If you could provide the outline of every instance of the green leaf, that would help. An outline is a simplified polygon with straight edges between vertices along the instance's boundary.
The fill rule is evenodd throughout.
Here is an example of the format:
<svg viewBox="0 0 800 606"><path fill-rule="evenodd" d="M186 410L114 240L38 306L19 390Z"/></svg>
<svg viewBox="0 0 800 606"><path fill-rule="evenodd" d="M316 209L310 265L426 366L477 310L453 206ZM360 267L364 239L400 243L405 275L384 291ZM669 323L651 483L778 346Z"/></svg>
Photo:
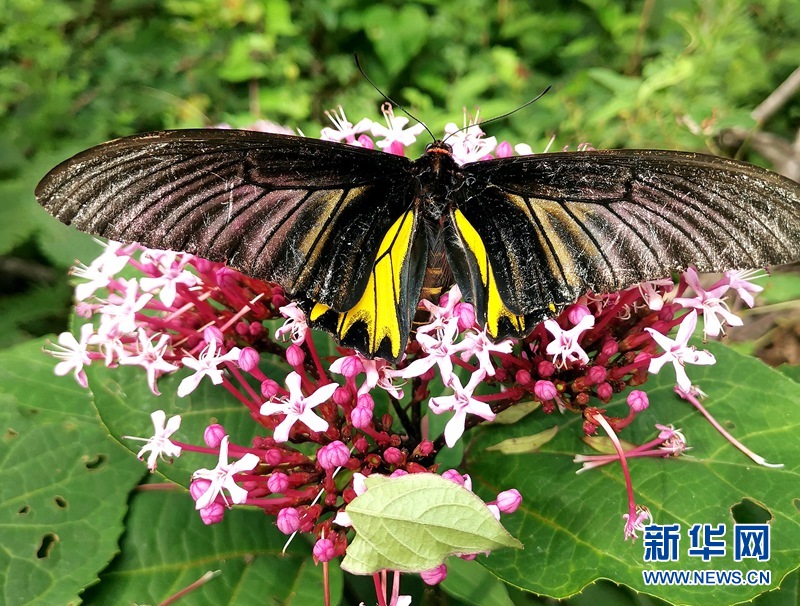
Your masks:
<svg viewBox="0 0 800 606"><path fill-rule="evenodd" d="M537 410L541 407L541 403L534 400L525 400L518 402L513 406L497 414L493 422L491 423L500 424L512 424L517 422L529 414Z"/></svg>
<svg viewBox="0 0 800 606"><path fill-rule="evenodd" d="M2 504L3 548L0 558L0 582L4 604L78 604L81 590L94 582L117 551L117 542L122 532L129 492L145 473L142 465L110 439L101 424L92 405L90 392L78 386L71 376L58 378L53 372L55 361L41 351L45 340L37 340L0 352L0 398L4 431L0 475L0 500Z"/></svg>
<svg viewBox="0 0 800 606"><path fill-rule="evenodd" d="M459 599L464 603L476 606L514 606L504 584L476 561L468 561L454 557L447 560L447 576L441 584L442 589L448 594Z"/></svg>
<svg viewBox="0 0 800 606"><path fill-rule="evenodd" d="M87 593L86 602L93 604L158 604L195 581L208 571L219 571L219 575L189 594L184 601L194 606L239 605L262 604L266 595L275 603L300 606L322 602L322 567L313 565L309 543L297 538L283 555L282 550L287 538L276 529L273 519L259 511L238 507L226 512L222 523L205 527L194 508L194 503L186 491L150 490L138 493L132 501L120 555L101 577L101 583ZM333 603L340 602L343 584L341 571L332 563L330 571Z"/></svg>
<svg viewBox="0 0 800 606"><path fill-rule="evenodd" d="M373 477L366 479L367 491L355 499L346 507L357 536L349 546L342 564L343 569L354 574L371 574L383 569L399 570L403 572L421 572L437 567L448 555L477 553L504 547L518 547L522 546L497 521L483 502L469 490L436 474L412 474L398 478Z"/></svg>
<svg viewBox="0 0 800 606"><path fill-rule="evenodd" d="M674 376L667 371L651 378L645 387L651 404L622 434L626 440L641 444L656 437L655 423L671 423L683 430L692 449L679 459L639 458L628 461L638 504L649 506L657 524L680 523L683 535L679 561L660 564L644 562L642 542L624 542L622 514L626 512L625 482L618 465L607 465L576 476L577 465L571 461L577 452L591 453L581 441L581 418L577 415L565 422L561 415L530 415L518 426L488 427L470 446L469 470L477 491L490 496L514 486L523 494L521 509L503 520L509 531L527 546L524 551L494 553L485 564L507 582L533 592L565 598L598 578L608 578L642 592L681 604L726 604L748 600L776 586L800 561L800 524L796 504L800 494L800 456L796 437L800 427L796 412L800 403L800 385L758 361L735 353L716 343L706 344L717 358L717 365L690 367L689 376L710 396L703 404L730 433L771 462L785 463L782 469L761 468L732 446L689 404L673 393ZM772 555L768 564L747 560L737 563L732 560L733 507L747 499L759 504L771 520ZM643 569L771 569L771 586L645 586L641 574ZM728 555L705 563L686 554L688 528L694 523L727 524ZM508 456L485 451L485 447L500 440L544 430L559 425L558 435L535 455ZM623 393L606 407L613 416L628 414Z"/></svg>
<svg viewBox="0 0 800 606"><path fill-rule="evenodd" d="M417 54L425 44L429 24L426 12L419 6L411 4L406 4L397 10L384 5L374 5L363 14L364 30L374 47L376 53L391 76L396 76Z"/></svg>
<svg viewBox="0 0 800 606"><path fill-rule="evenodd" d="M550 428L532 435L524 436L516 438L509 438L498 443L487 447L486 451L497 451L506 454L520 454L536 452L545 444L552 440L558 431L558 426L554 426Z"/></svg>

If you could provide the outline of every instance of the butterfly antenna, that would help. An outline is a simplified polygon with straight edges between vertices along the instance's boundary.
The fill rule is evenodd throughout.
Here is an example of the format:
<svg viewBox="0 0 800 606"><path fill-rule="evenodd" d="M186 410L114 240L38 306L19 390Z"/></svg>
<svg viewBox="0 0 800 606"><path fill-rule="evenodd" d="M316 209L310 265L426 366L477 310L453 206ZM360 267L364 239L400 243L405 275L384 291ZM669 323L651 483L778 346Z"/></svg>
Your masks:
<svg viewBox="0 0 800 606"><path fill-rule="evenodd" d="M387 95L372 81L363 68L356 53L354 55L355 64L362 75L371 86L387 101L400 110L417 123L421 124L431 137L434 142L438 139L435 136L425 123L414 116L401 105Z"/></svg>
<svg viewBox="0 0 800 606"><path fill-rule="evenodd" d="M531 105L540 99L551 90L552 86L547 86L542 92L522 105L508 112L481 122L480 125L483 126L502 120ZM447 136L444 140L457 133L468 129L475 124L471 124L458 129Z"/></svg>

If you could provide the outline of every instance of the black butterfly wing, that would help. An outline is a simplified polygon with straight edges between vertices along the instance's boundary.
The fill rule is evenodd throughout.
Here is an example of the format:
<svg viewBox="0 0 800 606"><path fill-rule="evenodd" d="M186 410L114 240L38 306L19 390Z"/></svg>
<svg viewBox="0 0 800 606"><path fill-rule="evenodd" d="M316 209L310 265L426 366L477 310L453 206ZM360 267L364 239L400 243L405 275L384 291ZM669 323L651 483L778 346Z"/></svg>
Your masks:
<svg viewBox="0 0 800 606"><path fill-rule="evenodd" d="M319 140L257 132L209 129L159 132L116 140L85 151L53 169L39 184L35 193L41 204L55 217L84 231L117 240L140 242L150 247L184 251L227 264L251 276L281 284L288 293L306 301L319 317L328 312L323 327L367 354L375 354L382 344L376 332L391 333L392 352L404 345L409 328L404 318L413 315L416 299L409 310L390 309L395 319L382 314L380 322L391 327L377 327L378 306L363 299L366 286L392 290L398 305L419 295L405 292L417 283L409 278L410 267L425 264L412 254L424 254L417 243L413 188L407 173L411 163L403 157ZM339 327L331 322L331 317L358 307L358 317ZM379 248L394 264L378 263ZM385 247L388 233L394 233Z"/></svg>
<svg viewBox="0 0 800 606"><path fill-rule="evenodd" d="M462 166L465 184L451 206L450 223L458 237L460 261L461 280L472 287L480 321L486 320L494 336L527 334L534 323L588 291L613 292L639 282L660 278L691 265L702 271L763 267L800 259L800 184L752 165L706 155L666 151L618 150L549 154L492 160Z"/></svg>

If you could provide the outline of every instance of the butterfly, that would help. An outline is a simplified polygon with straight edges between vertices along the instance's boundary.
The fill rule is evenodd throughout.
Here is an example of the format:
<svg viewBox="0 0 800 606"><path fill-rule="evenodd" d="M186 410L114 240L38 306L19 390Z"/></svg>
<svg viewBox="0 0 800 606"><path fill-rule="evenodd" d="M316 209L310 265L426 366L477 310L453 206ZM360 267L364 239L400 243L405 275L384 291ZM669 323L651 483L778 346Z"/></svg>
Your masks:
<svg viewBox="0 0 800 606"><path fill-rule="evenodd" d="M760 267L800 260L800 184L747 163L694 153L647 150L616 150L550 153L502 158L458 165L446 141L435 141L418 160L334 142L250 131L204 129L157 132L118 139L84 151L53 168L35 189L39 202L58 219L81 230L110 239L184 252L227 264L252 277L280 284L305 310L311 325L328 331L342 344L367 356L398 360L404 353L420 298L455 283L474 306L477 320L494 340L528 335L536 324L588 292L614 292L692 265L701 272Z"/></svg>

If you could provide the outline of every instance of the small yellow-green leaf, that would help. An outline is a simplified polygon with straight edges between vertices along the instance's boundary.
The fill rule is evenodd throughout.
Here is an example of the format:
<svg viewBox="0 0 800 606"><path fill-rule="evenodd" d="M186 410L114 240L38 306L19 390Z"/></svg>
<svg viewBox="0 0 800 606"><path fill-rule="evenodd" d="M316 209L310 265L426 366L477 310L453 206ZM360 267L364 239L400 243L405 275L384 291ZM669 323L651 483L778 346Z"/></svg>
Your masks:
<svg viewBox="0 0 800 606"><path fill-rule="evenodd" d="M545 444L552 440L558 431L558 426L554 426L536 434L515 438L509 438L486 448L487 451L498 451L504 454L520 454L536 452Z"/></svg>
<svg viewBox="0 0 800 606"><path fill-rule="evenodd" d="M435 568L451 555L476 553L504 547L522 547L521 543L511 536L495 518L481 499L465 488L438 475L425 473L408 475L392 479L377 477L366 479L367 491L352 501L346 508L357 534L348 548L342 564L343 569L353 574L372 574L384 568L407 572L419 572Z"/></svg>
<svg viewBox="0 0 800 606"><path fill-rule="evenodd" d="M532 400L518 402L509 408L497 414L495 418L492 422L494 424L511 424L515 423L536 410L542 405L539 401Z"/></svg>
<svg viewBox="0 0 800 606"><path fill-rule="evenodd" d="M600 436L584 436L580 439L594 450L602 454L616 454L616 450L612 442L608 437ZM637 445L624 440L619 440L624 452L627 452L636 448Z"/></svg>

